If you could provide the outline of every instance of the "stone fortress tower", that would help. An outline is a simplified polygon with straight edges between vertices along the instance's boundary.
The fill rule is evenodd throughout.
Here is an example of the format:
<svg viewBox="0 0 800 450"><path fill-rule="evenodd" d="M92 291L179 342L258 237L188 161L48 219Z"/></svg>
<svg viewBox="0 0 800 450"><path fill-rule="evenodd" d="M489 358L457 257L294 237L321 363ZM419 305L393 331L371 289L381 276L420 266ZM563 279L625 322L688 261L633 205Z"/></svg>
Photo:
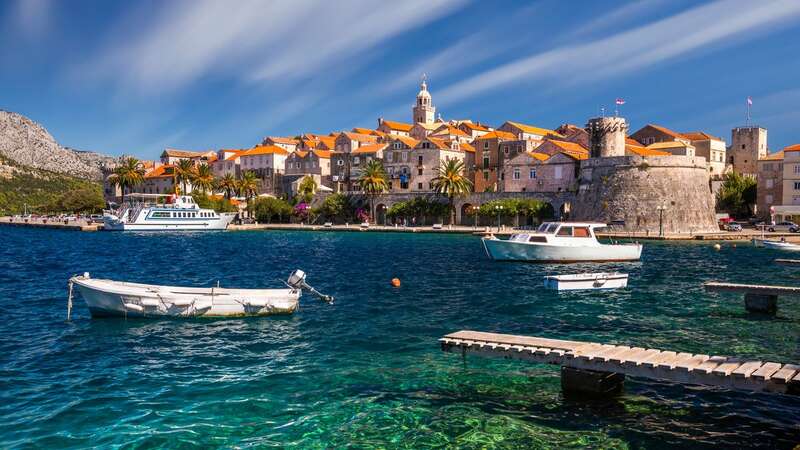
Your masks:
<svg viewBox="0 0 800 450"><path fill-rule="evenodd" d="M594 158L601 157L608 157L625 156L625 143L628 129L628 125L623 117L599 117L590 119L586 126L586 130L589 136L590 157Z"/></svg>
<svg viewBox="0 0 800 450"><path fill-rule="evenodd" d="M728 164L732 164L734 172L755 175L757 174L757 160L766 157L768 153L767 138L767 130L758 126L747 126L732 129L731 147L727 153L728 157Z"/></svg>
<svg viewBox="0 0 800 450"><path fill-rule="evenodd" d="M570 220L600 221L611 224L626 231L647 233L653 235L677 233L710 232L718 230L715 215L715 200L710 187L710 181L705 158L681 156L641 156L627 153L625 148L628 125L623 117L599 117L588 120L585 129L589 135L590 151L589 159L581 161L579 182Z"/></svg>
<svg viewBox="0 0 800 450"><path fill-rule="evenodd" d="M417 95L416 103L412 111L413 123L433 124L435 119L435 113L436 109L432 104L431 95L427 89L426 78L424 75L420 86L421 89Z"/></svg>

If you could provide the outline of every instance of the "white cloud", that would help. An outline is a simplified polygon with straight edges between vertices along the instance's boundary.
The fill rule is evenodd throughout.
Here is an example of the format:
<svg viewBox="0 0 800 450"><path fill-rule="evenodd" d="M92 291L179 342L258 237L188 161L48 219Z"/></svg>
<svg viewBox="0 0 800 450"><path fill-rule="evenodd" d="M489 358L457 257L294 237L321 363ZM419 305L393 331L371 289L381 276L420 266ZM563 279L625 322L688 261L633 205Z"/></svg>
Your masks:
<svg viewBox="0 0 800 450"><path fill-rule="evenodd" d="M364 0L325 1L317 0L281 1L239 0L233 3L214 0L180 1L165 2L163 10L117 32L109 38L111 44L90 61L79 68L80 75L119 82L124 87L145 94L167 92L181 88L195 80L207 77L227 77L252 81L268 81L291 82L320 73L335 77L334 71L326 72L332 64L342 59L342 65L358 65L360 55L398 34L433 21L462 6L463 0L414 0L387 3Z"/></svg>
<svg viewBox="0 0 800 450"><path fill-rule="evenodd" d="M553 85L597 81L643 69L695 52L708 51L716 47L753 38L776 30L780 25L785 25L800 14L800 2L789 0L776 0L755 2L742 0L720 1L694 8L653 23L586 44L567 46L529 56L487 71L457 83L444 90L439 96L441 103L453 103L509 84L546 80L552 81Z"/></svg>
<svg viewBox="0 0 800 450"><path fill-rule="evenodd" d="M11 15L15 19L17 28L25 35L29 37L34 37L39 36L45 33L50 21L51 7L52 6L49 0L18 0L15 9L15 14Z"/></svg>

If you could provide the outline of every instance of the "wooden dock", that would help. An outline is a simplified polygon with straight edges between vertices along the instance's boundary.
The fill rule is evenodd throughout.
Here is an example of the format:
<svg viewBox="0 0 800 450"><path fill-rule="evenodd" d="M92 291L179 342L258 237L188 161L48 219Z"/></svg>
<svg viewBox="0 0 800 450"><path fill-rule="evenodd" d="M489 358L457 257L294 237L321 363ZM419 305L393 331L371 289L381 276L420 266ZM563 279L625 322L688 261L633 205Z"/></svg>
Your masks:
<svg viewBox="0 0 800 450"><path fill-rule="evenodd" d="M0 217L0 226L28 227L57 229L77 231L97 231L103 228L102 224L89 223L85 220L69 221L63 221L39 219L23 219L8 217Z"/></svg>
<svg viewBox="0 0 800 450"><path fill-rule="evenodd" d="M774 314L777 310L777 304L778 296L800 296L800 287L744 284L717 282L707 282L703 285L708 292L723 292L744 293L745 307L748 311L754 312Z"/></svg>
<svg viewBox="0 0 800 450"><path fill-rule="evenodd" d="M712 386L753 391L762 391L800 395L800 365L671 351L626 346L490 333L465 330L446 335L440 341L442 350L448 352L520 360L538 363L558 365L562 366L562 388L566 391L575 391L593 394L603 394L619 391L625 376L664 380L686 384Z"/></svg>

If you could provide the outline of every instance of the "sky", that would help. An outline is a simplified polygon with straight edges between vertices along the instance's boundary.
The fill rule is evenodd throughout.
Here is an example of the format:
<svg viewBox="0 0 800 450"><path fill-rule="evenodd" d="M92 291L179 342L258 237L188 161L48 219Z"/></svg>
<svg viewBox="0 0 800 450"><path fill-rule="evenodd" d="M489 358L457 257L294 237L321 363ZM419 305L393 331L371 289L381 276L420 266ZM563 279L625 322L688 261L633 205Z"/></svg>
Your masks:
<svg viewBox="0 0 800 450"><path fill-rule="evenodd" d="M626 100L619 112L631 123L631 132L650 122L679 131L705 131L730 141L730 128L746 125L746 98L752 97L751 123L768 128L771 152L800 141L800 0L723 0L706 2L673 0L607 1L531 1L405 0L392 2L360 0L241 0L98 1L0 0L0 109L21 113L45 126L62 145L115 155L126 154L154 160L165 147L195 150L252 147L266 136L329 132L376 126L378 117L409 122L421 75L425 72L433 102L444 119L469 119L497 127L507 119L553 129L566 122L583 126L589 117L613 113L616 97Z"/></svg>

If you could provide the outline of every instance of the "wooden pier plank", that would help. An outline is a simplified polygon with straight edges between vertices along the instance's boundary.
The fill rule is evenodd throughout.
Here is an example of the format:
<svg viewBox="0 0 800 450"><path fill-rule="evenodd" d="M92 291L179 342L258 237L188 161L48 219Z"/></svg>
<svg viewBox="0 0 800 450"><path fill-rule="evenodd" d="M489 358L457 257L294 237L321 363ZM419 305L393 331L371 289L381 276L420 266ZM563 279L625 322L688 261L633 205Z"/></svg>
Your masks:
<svg viewBox="0 0 800 450"><path fill-rule="evenodd" d="M610 358L610 362L618 364L622 364L626 362L631 358L632 359L646 351L645 349L640 347L635 347L629 349L625 352L617 354Z"/></svg>
<svg viewBox="0 0 800 450"><path fill-rule="evenodd" d="M753 373L760 368L764 364L760 361L748 361L742 365L732 372L733 377L738 377L749 378L751 375Z"/></svg>
<svg viewBox="0 0 800 450"><path fill-rule="evenodd" d="M800 295L800 287L784 286L759 285L751 284L744 284L717 282L707 282L703 285L707 291L718 292L731 292L746 293L766 295Z"/></svg>
<svg viewBox="0 0 800 450"><path fill-rule="evenodd" d="M688 361L692 359L694 355L690 353L678 353L673 359L662 362L657 366L660 368L664 368L672 370L679 364L685 361Z"/></svg>
<svg viewBox="0 0 800 450"><path fill-rule="evenodd" d="M767 362L759 369L752 373L752 378L759 380L769 380L773 374L774 374L780 369L782 365L778 363L771 362Z"/></svg>
<svg viewBox="0 0 800 450"><path fill-rule="evenodd" d="M744 361L737 359L733 358L729 358L728 360L712 370L712 374L720 376L729 376L735 370L742 365Z"/></svg>
<svg viewBox="0 0 800 450"><path fill-rule="evenodd" d="M703 362L695 366L690 369L691 372L697 372L709 374L713 372L714 369L727 362L728 358L723 356L712 356Z"/></svg>
<svg viewBox="0 0 800 450"><path fill-rule="evenodd" d="M702 364L709 360L710 356L701 354L696 354L691 357L680 362L676 364L674 368L680 371L690 372L694 369L702 366Z"/></svg>

